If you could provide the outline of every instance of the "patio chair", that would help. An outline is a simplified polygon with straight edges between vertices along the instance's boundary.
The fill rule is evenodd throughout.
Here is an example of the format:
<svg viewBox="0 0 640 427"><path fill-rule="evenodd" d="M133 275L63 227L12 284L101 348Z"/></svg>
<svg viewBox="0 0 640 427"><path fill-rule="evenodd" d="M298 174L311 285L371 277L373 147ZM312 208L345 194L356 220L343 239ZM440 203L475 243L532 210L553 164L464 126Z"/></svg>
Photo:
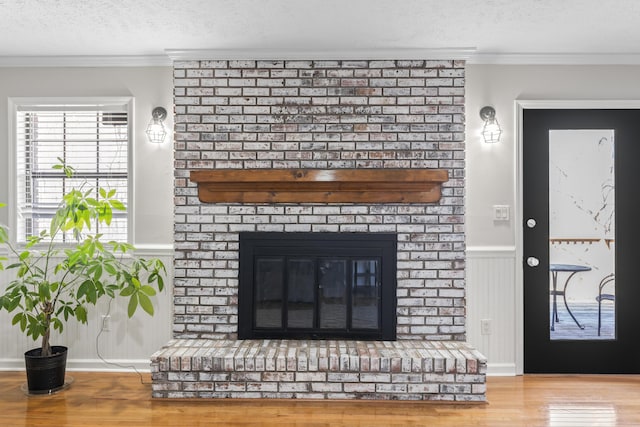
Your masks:
<svg viewBox="0 0 640 427"><path fill-rule="evenodd" d="M598 336L602 335L601 334L601 315L602 301L615 301L615 294L611 293L603 293L603 289L606 285L611 284L615 284L615 276L613 273L604 277L601 281L599 285L599 295L595 298L598 302Z"/></svg>

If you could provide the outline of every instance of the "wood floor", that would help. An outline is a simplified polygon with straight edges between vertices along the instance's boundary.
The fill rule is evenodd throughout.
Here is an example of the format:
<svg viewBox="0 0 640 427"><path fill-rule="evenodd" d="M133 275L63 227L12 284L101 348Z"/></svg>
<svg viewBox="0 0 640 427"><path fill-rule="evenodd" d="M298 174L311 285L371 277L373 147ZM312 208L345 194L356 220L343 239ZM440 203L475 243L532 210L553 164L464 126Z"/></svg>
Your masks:
<svg viewBox="0 0 640 427"><path fill-rule="evenodd" d="M517 377L488 377L488 404L463 405L422 402L398 402L259 400L151 400L150 384L141 384L138 375L126 373L103 373L67 372L76 379L72 386L63 392L50 396L26 396L21 388L25 381L24 372L0 372L0 426L117 426L126 427L149 426L254 426L307 427L345 426L354 427L431 426L564 426L568 427L589 426L640 426L640 376L570 376L532 375ZM149 381L148 374L143 380Z"/></svg>

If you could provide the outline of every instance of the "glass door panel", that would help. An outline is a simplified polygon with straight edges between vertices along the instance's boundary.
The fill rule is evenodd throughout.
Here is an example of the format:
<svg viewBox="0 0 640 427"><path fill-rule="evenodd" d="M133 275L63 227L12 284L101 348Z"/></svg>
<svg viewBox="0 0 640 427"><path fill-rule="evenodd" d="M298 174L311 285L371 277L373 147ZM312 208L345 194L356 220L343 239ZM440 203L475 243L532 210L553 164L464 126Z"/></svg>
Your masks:
<svg viewBox="0 0 640 427"><path fill-rule="evenodd" d="M571 340L616 339L615 308L615 202L614 143L615 133L613 129L549 130L549 308L551 340Z"/></svg>
<svg viewBox="0 0 640 427"><path fill-rule="evenodd" d="M315 281L315 264L314 260L308 259L293 258L288 260L288 275L287 324L289 328L312 328L314 324Z"/></svg>
<svg viewBox="0 0 640 427"><path fill-rule="evenodd" d="M373 259L371 260L356 260L352 261L353 280L352 287L352 327L358 329L377 329L379 325L380 266L379 260Z"/></svg>
<svg viewBox="0 0 640 427"><path fill-rule="evenodd" d="M259 328L282 328L282 322L283 292L284 263L284 259L257 258L256 262L255 271L256 276L255 281L260 284L255 289L255 326Z"/></svg>
<svg viewBox="0 0 640 427"><path fill-rule="evenodd" d="M331 329L335 328L344 329L347 327L347 260L342 260L322 259L318 261L319 299L319 327L325 329Z"/></svg>

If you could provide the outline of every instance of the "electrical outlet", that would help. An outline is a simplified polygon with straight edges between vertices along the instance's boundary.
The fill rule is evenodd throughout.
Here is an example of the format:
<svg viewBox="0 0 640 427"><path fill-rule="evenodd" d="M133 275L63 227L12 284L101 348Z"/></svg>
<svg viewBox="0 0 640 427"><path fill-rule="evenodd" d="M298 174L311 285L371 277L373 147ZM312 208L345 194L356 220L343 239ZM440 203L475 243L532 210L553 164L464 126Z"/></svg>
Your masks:
<svg viewBox="0 0 640 427"><path fill-rule="evenodd" d="M106 332L111 330L111 316L109 315L103 315L101 316L102 324L102 331Z"/></svg>
<svg viewBox="0 0 640 427"><path fill-rule="evenodd" d="M491 333L491 320L489 319L482 319L481 322L481 334L484 335L490 335Z"/></svg>

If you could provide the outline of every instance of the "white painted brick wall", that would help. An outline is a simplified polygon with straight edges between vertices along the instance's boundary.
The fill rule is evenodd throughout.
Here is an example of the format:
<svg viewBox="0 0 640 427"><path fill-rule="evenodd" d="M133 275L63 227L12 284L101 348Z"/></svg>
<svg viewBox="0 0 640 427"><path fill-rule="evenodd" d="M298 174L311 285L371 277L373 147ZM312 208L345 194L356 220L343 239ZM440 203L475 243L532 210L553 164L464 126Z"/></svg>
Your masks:
<svg viewBox="0 0 640 427"><path fill-rule="evenodd" d="M243 61L181 61L174 64L175 98L175 239L176 243L174 336L184 338L236 339L237 321L238 233L244 231L366 232L398 232L398 339L465 340L464 239L464 61ZM440 203L421 205L336 205L288 204L274 205L200 204L195 185L188 180L191 169L272 168L443 168L449 171L450 181L445 184ZM290 393L299 392L293 384ZM396 394L395 388L383 391Z"/></svg>

